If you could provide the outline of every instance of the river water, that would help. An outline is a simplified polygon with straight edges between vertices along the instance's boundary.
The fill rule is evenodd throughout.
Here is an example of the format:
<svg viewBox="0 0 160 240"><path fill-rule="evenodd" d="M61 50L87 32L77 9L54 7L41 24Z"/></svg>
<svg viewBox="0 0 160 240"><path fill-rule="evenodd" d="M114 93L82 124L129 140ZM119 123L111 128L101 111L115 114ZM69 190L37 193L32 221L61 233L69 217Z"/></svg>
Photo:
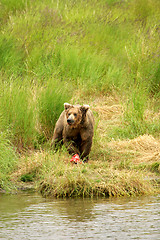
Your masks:
<svg viewBox="0 0 160 240"><path fill-rule="evenodd" d="M21 194L11 195L0 194L0 239L8 240L13 239L20 240L24 239L29 240L39 240L44 239L50 240L55 239L59 240L76 239L93 239L98 240L105 239L143 239L156 240L160 239L160 196L153 196L130 198L108 199L44 199L41 195L28 193Z"/></svg>

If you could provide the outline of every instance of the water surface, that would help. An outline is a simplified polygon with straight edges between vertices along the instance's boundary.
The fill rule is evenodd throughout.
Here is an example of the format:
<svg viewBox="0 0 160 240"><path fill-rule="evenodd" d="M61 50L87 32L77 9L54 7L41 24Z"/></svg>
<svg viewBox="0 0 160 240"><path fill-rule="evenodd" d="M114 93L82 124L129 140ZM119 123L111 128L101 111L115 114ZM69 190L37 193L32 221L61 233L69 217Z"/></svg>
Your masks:
<svg viewBox="0 0 160 240"><path fill-rule="evenodd" d="M46 240L55 239L59 240L64 239L93 239L97 240L104 239L150 239L160 239L160 196L152 196L132 198L107 199L59 199L46 199L36 194L23 193L23 194L12 195L0 194L0 239L8 240L9 239L15 239L19 240L23 239L30 240L36 240L41 239Z"/></svg>

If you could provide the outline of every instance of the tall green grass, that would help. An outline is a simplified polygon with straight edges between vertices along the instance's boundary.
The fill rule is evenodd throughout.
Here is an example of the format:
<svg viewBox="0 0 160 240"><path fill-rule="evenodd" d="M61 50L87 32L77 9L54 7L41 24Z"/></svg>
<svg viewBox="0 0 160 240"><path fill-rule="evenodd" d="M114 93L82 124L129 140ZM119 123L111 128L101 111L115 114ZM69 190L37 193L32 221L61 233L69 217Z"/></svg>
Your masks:
<svg viewBox="0 0 160 240"><path fill-rule="evenodd" d="M33 95L30 88L26 85L24 84L20 84L15 81L14 82L6 83L1 83L1 89L2 87L1 94L0 103L1 107L0 110L0 114L3 118L3 122L1 125L1 129L4 131L9 131L10 133L10 139L19 149L31 145L33 140L35 136L35 120L36 122L35 115L35 105L33 99Z"/></svg>
<svg viewBox="0 0 160 240"><path fill-rule="evenodd" d="M22 1L16 4L19 14L14 13L11 2L8 7L10 10L5 10L9 16L8 23L3 25L2 44L3 54L2 63L5 73L13 76L14 73L28 76L42 82L53 75L66 80L72 79L73 82L78 83L77 88L81 88L89 90L94 89L99 92L107 93L109 89L118 88L122 90L127 89L129 85L133 86L143 82L147 87L149 92L156 92L159 85L158 78L159 60L158 56L159 50L158 15L159 6L158 1L153 1L145 0L141 1L137 0L129 2L117 1L95 1L93 6L90 1L54 1L56 2L48 1L45 3L38 1L34 3ZM6 0L0 8L6 9Z"/></svg>
<svg viewBox="0 0 160 240"><path fill-rule="evenodd" d="M16 163L17 157L14 149L10 142L9 142L5 133L1 132L0 133L0 190L2 189L9 190L11 185L10 182L10 175L16 166Z"/></svg>
<svg viewBox="0 0 160 240"><path fill-rule="evenodd" d="M157 119L147 119L145 110L159 111L160 87L160 62L159 57L160 51L159 30L160 4L159 0L135 0L131 1L113 0L84 0L55 1L49 0L45 1L17 0L2 0L0 6L0 104L0 117L2 118L0 130L7 133L7 139L20 150L37 147L42 144L44 140L51 138L56 120L63 109L63 103L69 101L73 98L77 100L76 94L97 96L115 93L124 98L124 115L121 128L112 131L112 135L123 138L132 138L141 134L148 133L158 135L160 125Z"/></svg>
<svg viewBox="0 0 160 240"><path fill-rule="evenodd" d="M160 86L159 77L159 49L160 49L158 24L160 5L158 0L152 1L147 0L121 1L112 0L90 1L46 1L45 3L41 1L4 1L1 2L2 18L0 37L0 74L4 89L1 97L2 111L6 123L4 128L10 127L16 140L22 141L27 144L36 136L37 126L41 126L46 136L50 137L53 130L54 123L62 108L62 102L71 98L74 94L75 90L81 91L85 94L106 94L110 93L114 90L119 94L129 96L129 102L133 102L127 105L127 120L130 116L131 127L135 132L138 125L141 133L146 131L144 127L140 127L142 121L139 117L143 108L147 104L143 104L142 93L146 101L151 97L158 98ZM135 97L130 97L130 92L136 92ZM135 107L140 100L141 107ZM68 85L68 88L63 88L64 85ZM131 119L132 114L136 120ZM53 93L49 90L53 88ZM133 114L129 113L133 110ZM67 98L68 93L70 97Z"/></svg>
<svg viewBox="0 0 160 240"><path fill-rule="evenodd" d="M68 102L71 99L73 90L70 85L70 88L65 81L59 81L55 79L50 79L47 83L46 85L42 86L39 90L37 102L38 113L39 127L41 133L41 137L43 135L45 139L48 139L52 137L55 124L61 113L64 109L64 102Z"/></svg>

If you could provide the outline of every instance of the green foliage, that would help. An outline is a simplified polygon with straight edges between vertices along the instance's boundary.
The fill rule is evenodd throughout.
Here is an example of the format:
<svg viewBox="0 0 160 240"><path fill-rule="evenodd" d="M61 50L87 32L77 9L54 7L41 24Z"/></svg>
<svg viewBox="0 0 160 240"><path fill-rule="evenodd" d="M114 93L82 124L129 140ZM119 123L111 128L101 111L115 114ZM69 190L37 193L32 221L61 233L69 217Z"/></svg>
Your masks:
<svg viewBox="0 0 160 240"><path fill-rule="evenodd" d="M5 49L5 56L1 59L8 64L4 70L11 75L17 70L13 69L11 74L10 67L12 66L16 67L20 70L22 75L30 75L32 78L36 76L36 81L43 81L49 77L55 75L67 80L71 78L73 82L77 83L77 87L89 90L94 90L107 93L114 87L121 89L127 88L129 85L138 84L142 82L149 87L149 91L157 89L157 77L159 66L158 54L159 36L157 27L159 3L154 0L154 4L147 0L140 1L136 0L129 3L121 1L88 1L80 1L56 2L48 1L45 3L38 1L33 2L29 1L11 1L2 1L1 9L10 9L10 19L7 26L3 29L2 42L2 49ZM19 15L14 15L13 7L19 11ZM136 24L140 22L145 22L145 24Z"/></svg>
<svg viewBox="0 0 160 240"><path fill-rule="evenodd" d="M7 135L2 132L0 132L0 188L7 190L9 188L10 184L10 177L9 177L11 172L12 172L16 165L16 155L13 147L9 141L7 139Z"/></svg>
<svg viewBox="0 0 160 240"><path fill-rule="evenodd" d="M137 92L140 90L136 91L135 89L135 92L132 92L131 96L127 104L127 106L124 115L124 121L126 122L127 126L130 130L130 135L135 137L141 135L143 135L146 131L146 123L144 117L144 113L146 105L147 100L146 99L145 93L142 92L144 91Z"/></svg>
<svg viewBox="0 0 160 240"><path fill-rule="evenodd" d="M41 88L40 88L38 96L39 96L38 100L39 116L39 121L40 127L42 132L46 138L50 138L53 134L54 127L57 120L61 113L64 109L64 102L68 102L70 99L72 95L72 88L68 86L65 82L56 80L57 79L50 79L47 83L47 85Z"/></svg>
<svg viewBox="0 0 160 240"><path fill-rule="evenodd" d="M130 85L131 90L140 86L145 95L159 93L159 47L158 14L160 7L157 0L155 2L146 0L141 1L137 0L130 2L111 0L103 1L58 1L54 3L50 1L43 2L39 1L8 1L2 0L1 7L2 12L7 14L9 20L2 21L2 25L0 37L0 52L1 56L0 61L1 76L5 82L9 82L18 75L19 81L25 78L31 78L31 82L34 84L29 86L32 90L35 83L45 83L54 76L59 82L63 81L72 84L75 88L82 89L88 93L97 92L106 94L116 88L120 92L126 91ZM134 119L138 118L134 111ZM137 125L134 120L132 126ZM2 13L2 20L5 16Z"/></svg>
<svg viewBox="0 0 160 240"><path fill-rule="evenodd" d="M34 139L35 133L35 116L34 111L35 107L32 94L30 88L24 84L25 85L19 85L16 81L9 84L3 83L1 83L2 90L1 93L0 103L1 107L0 110L0 114L3 118L1 129L6 131L8 130L11 134L10 133L10 138L15 145L20 148L25 146L26 145L30 145L31 141Z"/></svg>
<svg viewBox="0 0 160 240"><path fill-rule="evenodd" d="M115 93L128 99L124 103L124 114L121 127L113 127L111 137L132 138L140 134L151 133L157 134L160 130L159 119L148 120L145 114L150 102L154 103L153 111L159 111L160 83L160 62L159 19L160 5L159 0L135 0L131 1L113 0L90 0L86 1L80 0L59 1L21 0L2 0L0 4L0 121L0 132L7 132L7 139L20 150L24 148L40 148L43 143L52 136L54 125L63 108L63 104L71 99L79 100L79 95L105 95Z"/></svg>
<svg viewBox="0 0 160 240"><path fill-rule="evenodd" d="M59 106L65 101L69 91L65 89L60 93L59 89L55 92L65 96L61 101L56 94L57 100L53 99L53 95L41 85L45 85L48 90L53 79L56 79L53 88L62 87L67 84L69 88L73 87L87 94L107 94L115 90L120 94L124 94L129 96L129 101L125 115L125 119L130 127L130 132L139 133L144 133L147 128L144 122L144 117L145 105L141 97L143 93L147 102L147 97L154 96L158 98L159 90L159 52L160 46L158 25L160 5L158 0L152 1L147 0L121 1L114 0L88 1L39 1L3 0L0 6L1 14L0 51L0 75L3 82L8 83L4 85L7 96L15 101L19 102L19 107L14 106L16 110L11 110L14 107L9 107L11 111L9 116L14 119L7 120L10 125L23 125L18 134L16 129L13 135L23 135L22 138L30 138L25 136L31 132L35 133L34 128L37 128L37 124L45 128L45 135L49 137L53 129L55 120L62 109ZM19 111L22 106L21 114L15 114L20 116L25 115L25 120L19 121L12 116L14 111ZM16 88L14 84L21 88L20 92L13 97ZM130 97L130 91L135 92L135 96ZM35 104L38 98L38 104L33 107L33 101ZM69 98L75 94L70 91ZM48 100L45 99L48 93L50 97ZM40 119L32 120L39 115ZM54 117L51 109L55 109ZM59 100L57 107L53 106ZM9 106L12 103L5 103ZM4 103L4 108L8 109ZM26 113L22 109L27 109ZM4 116L4 120L9 117ZM38 91L41 87L42 91ZM38 133L40 129L36 129Z"/></svg>
<svg viewBox="0 0 160 240"><path fill-rule="evenodd" d="M33 173L30 173L22 175L20 179L22 182L32 182L35 176L35 175L34 171Z"/></svg>
<svg viewBox="0 0 160 240"><path fill-rule="evenodd" d="M11 37L7 36L2 36L4 35L0 33L0 70L3 75L5 73L11 75L17 74L16 75L21 73L24 69L23 59L24 55L23 49L20 48L17 43L15 39Z"/></svg>
<svg viewBox="0 0 160 240"><path fill-rule="evenodd" d="M27 1L21 0L8 0L10 1L5 0L1 0L1 8L6 10L7 13L7 11L10 12L15 12L19 10L23 10L25 7L27 3Z"/></svg>
<svg viewBox="0 0 160 240"><path fill-rule="evenodd" d="M160 162L156 162L152 164L149 166L149 167L152 172L156 172L159 173L160 171L159 172L160 168L159 170Z"/></svg>

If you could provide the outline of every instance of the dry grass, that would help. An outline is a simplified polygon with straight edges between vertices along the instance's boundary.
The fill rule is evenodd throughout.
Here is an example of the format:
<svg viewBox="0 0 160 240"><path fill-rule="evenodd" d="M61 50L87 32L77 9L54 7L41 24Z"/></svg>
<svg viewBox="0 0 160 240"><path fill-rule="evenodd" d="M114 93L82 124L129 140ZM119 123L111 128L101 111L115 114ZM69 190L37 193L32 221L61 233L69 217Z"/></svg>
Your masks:
<svg viewBox="0 0 160 240"><path fill-rule="evenodd" d="M108 123L117 124L115 123L120 124L121 118L121 117L123 114L123 107L121 103L120 104L120 99L116 96L105 96L98 98L94 101L91 104L92 109L97 113L100 121L99 122L100 125L104 127L103 128L107 127ZM104 126L103 124L105 122Z"/></svg>
<svg viewBox="0 0 160 240"><path fill-rule="evenodd" d="M94 161L91 160L88 164L80 164L76 165L69 162L70 156L66 153L59 152L57 154L49 152L39 152L26 159L25 163L21 164L18 171L13 177L18 180L23 176L27 176L31 174L35 173L35 178L37 185L37 189L41 192L43 196L56 197L93 197L97 196L110 197L126 196L146 194L152 194L156 192L155 188L153 186L149 180L145 180L146 175L142 171L136 170L120 169L116 169L106 161L104 162L100 160Z"/></svg>
<svg viewBox="0 0 160 240"><path fill-rule="evenodd" d="M116 125L120 128L121 128L123 113L123 108L121 104L119 104L118 100L113 98L114 97L108 97L104 98L103 96L103 99L99 99L94 102L93 106L93 110L97 113L98 113L99 122L98 123L98 128L100 144L103 149L107 149L106 148L110 151L114 151L115 152L119 155L125 155L123 154L135 156L132 159L133 163L135 164L144 163L142 162L148 163L152 163L158 161L160 161L160 140L155 138L151 135L147 135L147 134L140 136L137 137L133 139L121 140L117 140L111 139L113 140L106 142L105 138L107 135L110 128ZM152 118L156 119L159 117L160 113L152 113L148 109L146 115L148 116L152 116Z"/></svg>
<svg viewBox="0 0 160 240"><path fill-rule="evenodd" d="M145 135L129 140L115 140L107 141L106 137L109 126L117 125L120 126L123 113L123 109L118 100L112 97L104 97L90 102L91 108L95 114L96 121L98 124L95 134L93 146L89 163L85 164L70 164L70 155L63 149L56 153L49 150L38 151L20 159L18 170L12 175L12 179L15 181L21 182L21 180L27 181L28 176L31 181L36 182L37 189L45 196L62 197L73 197L78 196L85 197L102 196L106 197L115 196L127 196L141 194L152 194L157 192L157 185L155 181L153 181L157 176L159 170L158 165L153 165L154 164L159 164L160 152L160 141L152 136L150 135ZM146 167L152 165L156 168L156 173L149 168ZM136 167L145 162L145 168Z"/></svg>
<svg viewBox="0 0 160 240"><path fill-rule="evenodd" d="M18 164L18 168L17 171L12 174L12 180L17 181L19 181L22 175L29 174L42 167L44 163L44 158L45 160L46 153L42 151L37 151L28 156L22 156L19 160Z"/></svg>
<svg viewBox="0 0 160 240"><path fill-rule="evenodd" d="M153 136L147 135L143 135L131 140L115 141L110 141L112 142L108 143L108 147L113 150L117 150L115 151L120 154L124 153L126 154L130 153L135 156L134 157L131 161L135 164L144 163L154 163L152 162L160 161L160 141L155 139Z"/></svg>

